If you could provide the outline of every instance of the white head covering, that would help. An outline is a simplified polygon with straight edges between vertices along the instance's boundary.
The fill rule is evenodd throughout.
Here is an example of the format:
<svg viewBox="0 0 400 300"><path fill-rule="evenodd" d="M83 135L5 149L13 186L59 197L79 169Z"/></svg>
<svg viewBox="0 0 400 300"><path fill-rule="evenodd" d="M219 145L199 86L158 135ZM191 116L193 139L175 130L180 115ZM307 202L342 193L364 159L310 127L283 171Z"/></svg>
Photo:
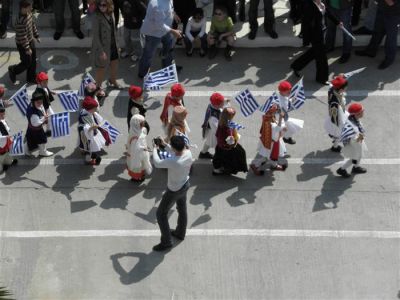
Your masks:
<svg viewBox="0 0 400 300"><path fill-rule="evenodd" d="M141 124L141 123L145 121L145 119L142 115L138 114L134 114L136 115L133 115L130 121L130 124L129 137L135 136L139 137L142 131Z"/></svg>

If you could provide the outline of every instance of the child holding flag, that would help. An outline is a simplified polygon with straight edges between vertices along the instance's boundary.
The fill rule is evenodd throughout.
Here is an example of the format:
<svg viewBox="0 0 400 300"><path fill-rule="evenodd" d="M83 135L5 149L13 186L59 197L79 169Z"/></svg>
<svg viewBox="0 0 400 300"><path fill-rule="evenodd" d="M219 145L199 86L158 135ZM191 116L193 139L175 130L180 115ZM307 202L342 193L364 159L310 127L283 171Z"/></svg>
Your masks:
<svg viewBox="0 0 400 300"><path fill-rule="evenodd" d="M152 172L152 164L151 166L149 151L146 139L147 135L145 130L143 130L145 125L145 117L139 114L134 114L130 120L130 124L128 140L127 147L127 167L128 173L131 178L131 181L137 182L141 182L145 180L145 175L150 175Z"/></svg>
<svg viewBox="0 0 400 300"><path fill-rule="evenodd" d="M32 152L39 148L39 156L46 157L52 156L54 154L46 149L47 137L43 127L45 125L48 123L48 116L43 105L45 98L44 94L39 91L34 91L32 95L32 100L28 107L26 114L28 121L28 126L26 134L27 148L25 152L28 156L32 156Z"/></svg>
<svg viewBox="0 0 400 300"><path fill-rule="evenodd" d="M6 121L5 120L5 107L1 101L0 104L0 173L7 170L9 166L17 164L17 159L13 159L10 155L10 150L12 146L12 140L9 133L10 129Z"/></svg>
<svg viewBox="0 0 400 300"><path fill-rule="evenodd" d="M48 75L44 72L39 72L36 76L37 87L36 87L35 91L42 94L43 96L43 106L47 115L49 116L53 114L55 113L51 107L51 102L53 102L55 93L51 91L48 87ZM50 125L48 124L47 123L46 134L49 138L51 136Z"/></svg>
<svg viewBox="0 0 400 300"><path fill-rule="evenodd" d="M278 106L275 104L270 107L270 108L263 116L262 121L262 125L260 129L260 137L258 143L258 147L256 156L250 165L250 167L256 176L264 175L264 170L261 170L261 166L265 164L269 160L271 164L271 170L285 171L288 165L279 165L278 160L279 156L283 156L285 152L285 144L282 139L282 135L287 129L281 125L284 114L282 111L279 118L279 122L276 122L275 115L278 110Z"/></svg>
<svg viewBox="0 0 400 300"><path fill-rule="evenodd" d="M347 171L347 168L353 164L352 173L357 174L362 174L367 172L367 170L359 165L364 153L367 149L366 145L364 141L365 137L365 131L360 121L364 114L364 109L361 103L351 103L348 109L349 116L343 127L341 132L341 136L340 140L342 141L344 146L343 151L343 155L349 159L337 170L337 174L341 175L342 177L347 178L351 176Z"/></svg>

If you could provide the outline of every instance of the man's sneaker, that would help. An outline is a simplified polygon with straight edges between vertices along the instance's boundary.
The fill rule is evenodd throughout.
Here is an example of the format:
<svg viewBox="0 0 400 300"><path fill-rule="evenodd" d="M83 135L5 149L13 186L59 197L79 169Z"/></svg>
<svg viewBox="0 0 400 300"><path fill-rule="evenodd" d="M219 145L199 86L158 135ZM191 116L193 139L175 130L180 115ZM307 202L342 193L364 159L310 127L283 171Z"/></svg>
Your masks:
<svg viewBox="0 0 400 300"><path fill-rule="evenodd" d="M347 170L340 168L336 171L337 174L343 176L341 177L347 178L351 176L347 171Z"/></svg>
<svg viewBox="0 0 400 300"><path fill-rule="evenodd" d="M200 152L199 157L199 159L213 159L213 155L211 153L207 152L203 153L204 152Z"/></svg>
<svg viewBox="0 0 400 300"><path fill-rule="evenodd" d="M337 146L337 147L332 146L330 149L333 153L334 152L340 153L342 148L341 146Z"/></svg>
<svg viewBox="0 0 400 300"><path fill-rule="evenodd" d="M8 68L8 72L10 80L14 85L16 82L16 75L13 71L12 67L10 65Z"/></svg>
<svg viewBox="0 0 400 300"><path fill-rule="evenodd" d="M360 166L353 166L352 171L353 174L363 174L367 172L368 171L364 168Z"/></svg>
<svg viewBox="0 0 400 300"><path fill-rule="evenodd" d="M293 138L289 137L291 138L283 138L283 141L287 144L292 144L290 145L296 144L296 142Z"/></svg>
<svg viewBox="0 0 400 300"><path fill-rule="evenodd" d="M185 237L180 236L182 235L177 234L176 230L172 230L170 231L172 236L179 240L183 241Z"/></svg>
<svg viewBox="0 0 400 300"><path fill-rule="evenodd" d="M165 251L171 248L172 248L172 244L167 245L163 245L161 242L160 244L158 244L152 247L154 248L151 248L155 251Z"/></svg>
<svg viewBox="0 0 400 300"><path fill-rule="evenodd" d="M260 176L264 175L264 171L263 170L259 170L254 164L250 164L250 168L256 176Z"/></svg>

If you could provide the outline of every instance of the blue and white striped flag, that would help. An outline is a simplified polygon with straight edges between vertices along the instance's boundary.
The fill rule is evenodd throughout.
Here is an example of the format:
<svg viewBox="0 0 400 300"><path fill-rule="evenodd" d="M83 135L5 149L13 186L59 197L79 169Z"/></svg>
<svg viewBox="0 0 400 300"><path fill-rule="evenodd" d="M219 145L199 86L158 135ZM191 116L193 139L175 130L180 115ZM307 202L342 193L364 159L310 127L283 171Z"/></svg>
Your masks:
<svg viewBox="0 0 400 300"><path fill-rule="evenodd" d="M27 109L29 105L29 101L26 86L26 84L20 88L9 100L10 102L14 102L23 116L26 116Z"/></svg>
<svg viewBox="0 0 400 300"><path fill-rule="evenodd" d="M359 73L363 72L366 68L367 67L362 67L364 68L357 69L353 71L345 73L343 75L345 79L349 79L352 76Z"/></svg>
<svg viewBox="0 0 400 300"><path fill-rule="evenodd" d="M58 113L50 115L50 120L51 128L52 138L55 138L62 137L70 135L70 116L69 112L61 112L63 113Z"/></svg>
<svg viewBox="0 0 400 300"><path fill-rule="evenodd" d="M240 109L242 113L245 117L247 117L252 114L259 108L259 105L249 90L250 89L246 89L238 94L235 98L235 100L239 103Z"/></svg>
<svg viewBox="0 0 400 300"><path fill-rule="evenodd" d="M58 98L59 96L60 100L66 111L73 112L75 112L79 110L79 100L77 92L71 91L65 91L67 92L62 92L58 93Z"/></svg>
<svg viewBox="0 0 400 300"><path fill-rule="evenodd" d="M348 122L346 122L341 131L340 142L345 142L353 137L357 134L353 126Z"/></svg>
<svg viewBox="0 0 400 300"><path fill-rule="evenodd" d="M78 92L78 96L83 98L85 95L85 87L90 83L95 83L95 81L94 79L89 72L85 74L83 78Z"/></svg>
<svg viewBox="0 0 400 300"><path fill-rule="evenodd" d="M275 104L279 105L279 100L278 96L276 92L274 92L266 101L260 108L260 111L264 113L265 113L270 109L273 104Z"/></svg>
<svg viewBox="0 0 400 300"><path fill-rule="evenodd" d="M229 120L228 123L228 127L232 129L241 130L239 129L244 129L245 127L235 122Z"/></svg>
<svg viewBox="0 0 400 300"><path fill-rule="evenodd" d="M121 134L119 130L113 126L107 121L103 121L105 122L101 125L101 129L102 128L108 132L111 140L112 144L115 144L117 137Z"/></svg>
<svg viewBox="0 0 400 300"><path fill-rule="evenodd" d="M12 146L10 150L10 155L14 156L18 156L25 155L23 140L23 135L21 130L20 132L19 132L13 136L13 141Z"/></svg>
<svg viewBox="0 0 400 300"><path fill-rule="evenodd" d="M172 157L170 153L168 151L162 150L158 150L158 152L157 152L160 159L163 160L167 158L168 158Z"/></svg>
<svg viewBox="0 0 400 300"><path fill-rule="evenodd" d="M291 102L291 108L288 110L298 109L303 105L304 105L306 99L305 94L303 82L303 78L301 78L292 88L289 98L292 99Z"/></svg>
<svg viewBox="0 0 400 300"><path fill-rule="evenodd" d="M178 78L175 64L173 64L169 66L158 71L152 72L148 74L145 76L143 86L145 90L159 90L164 86L171 83L176 83L178 82Z"/></svg>

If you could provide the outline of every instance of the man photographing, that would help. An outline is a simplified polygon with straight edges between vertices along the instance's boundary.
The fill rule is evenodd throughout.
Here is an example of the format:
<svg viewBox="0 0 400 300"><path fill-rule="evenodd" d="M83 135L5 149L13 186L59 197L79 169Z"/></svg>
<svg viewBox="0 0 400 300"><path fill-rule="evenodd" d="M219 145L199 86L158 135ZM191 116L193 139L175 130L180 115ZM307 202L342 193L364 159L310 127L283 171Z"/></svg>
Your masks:
<svg viewBox="0 0 400 300"><path fill-rule="evenodd" d="M185 146L185 139L181 136L173 136L170 141L170 145L164 144L162 140L158 138L154 140L153 157L154 166L157 168L164 168L168 169L168 176L167 189L164 193L156 214L161 233L161 242L153 247L153 251L163 251L172 247L171 235L180 240L184 240L186 232L187 222L187 208L186 203L187 193L189 186L189 175L192 163L192 154ZM170 230L168 219L168 212L176 202L178 214L177 226L175 230ZM160 158L159 149L164 146L170 154L164 159Z"/></svg>

